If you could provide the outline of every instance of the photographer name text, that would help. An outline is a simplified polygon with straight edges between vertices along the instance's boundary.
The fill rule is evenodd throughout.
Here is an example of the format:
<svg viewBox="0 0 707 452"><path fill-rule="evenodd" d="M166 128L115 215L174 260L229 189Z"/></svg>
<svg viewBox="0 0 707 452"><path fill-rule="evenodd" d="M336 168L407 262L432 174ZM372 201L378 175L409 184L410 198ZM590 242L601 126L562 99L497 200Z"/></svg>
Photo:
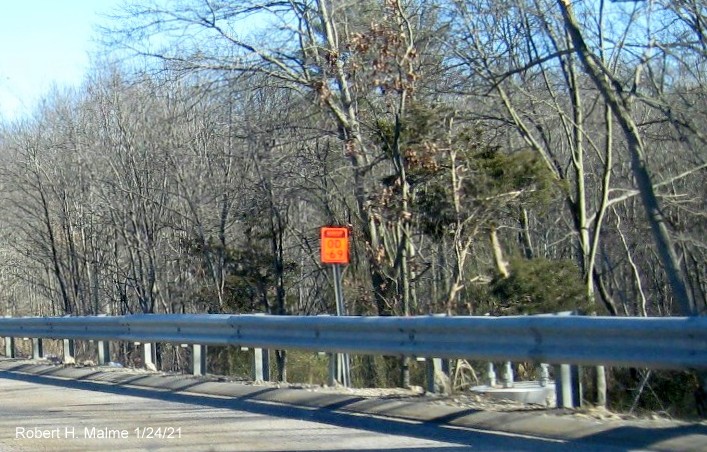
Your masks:
<svg viewBox="0 0 707 452"><path fill-rule="evenodd" d="M20 440L55 439L87 439L104 440L137 438L138 439L157 439L161 440L180 439L182 434L182 427L139 427L131 429L120 429L105 427L84 427L80 428L72 427L60 427L50 428L34 426L35 427L16 427L15 432L15 439Z"/></svg>

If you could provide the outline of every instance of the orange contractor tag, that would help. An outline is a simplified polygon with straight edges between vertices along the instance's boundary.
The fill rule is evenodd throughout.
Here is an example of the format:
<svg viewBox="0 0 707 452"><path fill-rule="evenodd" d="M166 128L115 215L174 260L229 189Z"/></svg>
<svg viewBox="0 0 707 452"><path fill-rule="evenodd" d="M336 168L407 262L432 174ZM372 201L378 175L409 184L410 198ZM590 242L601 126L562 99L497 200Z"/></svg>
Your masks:
<svg viewBox="0 0 707 452"><path fill-rule="evenodd" d="M349 264L349 230L345 227L321 227L320 232L321 264Z"/></svg>

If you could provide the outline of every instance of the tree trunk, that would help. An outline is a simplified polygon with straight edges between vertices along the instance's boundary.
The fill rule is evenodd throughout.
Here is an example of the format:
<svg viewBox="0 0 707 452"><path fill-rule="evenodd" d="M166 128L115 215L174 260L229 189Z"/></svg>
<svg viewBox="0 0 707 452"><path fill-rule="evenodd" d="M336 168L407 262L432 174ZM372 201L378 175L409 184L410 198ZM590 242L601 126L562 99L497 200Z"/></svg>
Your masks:
<svg viewBox="0 0 707 452"><path fill-rule="evenodd" d="M508 265L506 261L504 260L501 246L497 236L497 232L496 228L494 224L492 224L489 229L490 240L493 252L494 259L494 263L496 268L497 273L503 278L508 278L509 274Z"/></svg>
<svg viewBox="0 0 707 452"><path fill-rule="evenodd" d="M588 48L572 10L569 0L558 0L566 26L578 54L592 80L618 120L626 138L631 159L631 169L636 180L641 198L654 238L659 255L682 315L696 315L697 313L692 303L681 275L680 268L659 202L656 196L645 156L644 148L638 128L630 113L629 105L619 95L607 80L606 76L609 72L602 64L600 60Z"/></svg>
<svg viewBox="0 0 707 452"><path fill-rule="evenodd" d="M640 132L630 113L630 105L626 99L622 99L607 79L608 71L597 56L589 50L575 17L569 0L558 0L566 28L574 45L575 49L587 72L620 124L626 138L631 159L631 169L636 180L643 205L651 228L658 253L681 313L689 316L698 314L688 292L680 271L680 266L654 188L648 168ZM702 395L707 394L707 373L698 373ZM705 402L705 397L697 401L698 405Z"/></svg>

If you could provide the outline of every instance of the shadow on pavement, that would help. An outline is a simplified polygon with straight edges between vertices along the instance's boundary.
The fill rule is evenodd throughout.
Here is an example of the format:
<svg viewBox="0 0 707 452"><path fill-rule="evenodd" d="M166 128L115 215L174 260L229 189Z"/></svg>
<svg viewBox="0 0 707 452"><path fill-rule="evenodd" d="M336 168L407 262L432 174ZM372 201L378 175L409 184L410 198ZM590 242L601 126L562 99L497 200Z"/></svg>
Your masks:
<svg viewBox="0 0 707 452"><path fill-rule="evenodd" d="M670 450L671 446L662 446L659 444L678 438L682 440L681 450L707 450L707 426L695 424L692 425L685 425L655 429L626 426L616 427L602 432L589 435L584 437L583 440L594 443L606 443L616 445L620 447L641 448L649 448L653 447L662 450Z"/></svg>
<svg viewBox="0 0 707 452"><path fill-rule="evenodd" d="M85 380L80 381L47 376L22 373L22 365L17 368L0 371L0 378L44 385L130 396L223 409L236 410L268 416L311 421L342 427L451 443L456 446L448 447L414 449L421 451L452 451L473 449L484 450L545 451L565 451L572 448L573 452L600 450L604 451L649 448L665 440L694 434L707 435L707 428L702 426L688 426L671 429L643 429L635 427L618 427L596 434L588 435L577 441L568 441L549 439L447 425L444 423L459 416L437 418L429 422L419 422L338 411L332 411L362 399L355 397L320 408L289 405L272 401L258 401L255 397L275 390L268 387L246 395L227 398L177 392L194 385L167 390L130 387L110 382L99 383ZM461 412L467 415L474 410ZM658 445L658 450L666 450Z"/></svg>

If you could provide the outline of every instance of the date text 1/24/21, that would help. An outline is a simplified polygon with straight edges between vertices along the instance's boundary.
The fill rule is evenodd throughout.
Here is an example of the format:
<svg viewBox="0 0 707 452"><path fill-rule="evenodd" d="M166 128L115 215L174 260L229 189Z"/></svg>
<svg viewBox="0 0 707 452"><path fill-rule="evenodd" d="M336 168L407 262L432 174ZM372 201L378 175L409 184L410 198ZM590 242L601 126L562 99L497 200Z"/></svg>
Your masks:
<svg viewBox="0 0 707 452"><path fill-rule="evenodd" d="M181 427L176 428L172 427L138 427L133 430L137 438L142 439L180 439L182 434Z"/></svg>

